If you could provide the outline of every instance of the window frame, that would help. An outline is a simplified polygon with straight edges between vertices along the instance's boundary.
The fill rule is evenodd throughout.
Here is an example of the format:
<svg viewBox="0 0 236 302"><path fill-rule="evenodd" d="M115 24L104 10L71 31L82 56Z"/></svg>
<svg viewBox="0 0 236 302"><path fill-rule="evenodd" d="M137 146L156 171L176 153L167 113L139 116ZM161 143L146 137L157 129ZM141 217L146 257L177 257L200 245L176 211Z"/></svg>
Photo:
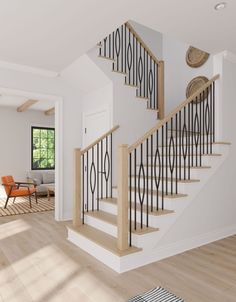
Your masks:
<svg viewBox="0 0 236 302"><path fill-rule="evenodd" d="M55 154L55 128L53 127L36 126L35 126L31 126L31 168L32 172L34 170L34 171L39 170L55 170L55 157L56 159ZM34 169L33 163L33 158L34 160L33 153L33 133L34 129L45 130L53 130L54 132L54 149L53 147L54 153L54 167L40 168L41 167L35 168Z"/></svg>

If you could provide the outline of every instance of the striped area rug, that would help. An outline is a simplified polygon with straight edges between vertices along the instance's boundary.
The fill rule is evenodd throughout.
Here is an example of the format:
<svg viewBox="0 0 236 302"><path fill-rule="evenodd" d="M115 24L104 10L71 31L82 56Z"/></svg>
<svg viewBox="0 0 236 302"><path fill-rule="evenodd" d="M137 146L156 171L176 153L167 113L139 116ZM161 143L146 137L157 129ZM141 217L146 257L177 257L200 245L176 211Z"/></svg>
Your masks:
<svg viewBox="0 0 236 302"><path fill-rule="evenodd" d="M13 203L13 199L9 200L7 208L5 210L4 207L6 199L4 198L0 198L0 217L7 216L24 214L31 213L42 212L54 210L54 197L51 197L49 201L47 197L38 197L38 204L36 204L35 199L36 198L32 197L32 208L30 208L28 198L24 197L18 197L20 198L16 198L16 200L14 204Z"/></svg>
<svg viewBox="0 0 236 302"><path fill-rule="evenodd" d="M184 302L184 300L167 291L167 290L161 287L157 287L143 294L139 295L136 296L128 300L128 302Z"/></svg>

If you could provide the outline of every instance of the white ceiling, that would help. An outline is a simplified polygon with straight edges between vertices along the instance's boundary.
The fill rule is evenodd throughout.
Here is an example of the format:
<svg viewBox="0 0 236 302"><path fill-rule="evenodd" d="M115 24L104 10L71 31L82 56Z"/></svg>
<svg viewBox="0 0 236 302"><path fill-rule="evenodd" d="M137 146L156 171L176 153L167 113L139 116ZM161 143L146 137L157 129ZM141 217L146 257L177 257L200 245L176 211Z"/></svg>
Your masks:
<svg viewBox="0 0 236 302"><path fill-rule="evenodd" d="M25 96L13 95L1 95L0 98L0 106L17 108L18 107L25 103L28 99L29 101L29 97ZM55 106L55 104L53 101L44 99L36 99L39 101L28 108L31 110L45 111Z"/></svg>
<svg viewBox="0 0 236 302"><path fill-rule="evenodd" d="M236 53L236 0L224 0L229 4L226 10L216 12L213 8L218 1L214 0L120 0L22 0L0 0L0 61L6 61L59 72L69 65L93 46L103 37L125 21L131 19L157 30L171 35L187 43L192 44L213 53L226 50Z"/></svg>

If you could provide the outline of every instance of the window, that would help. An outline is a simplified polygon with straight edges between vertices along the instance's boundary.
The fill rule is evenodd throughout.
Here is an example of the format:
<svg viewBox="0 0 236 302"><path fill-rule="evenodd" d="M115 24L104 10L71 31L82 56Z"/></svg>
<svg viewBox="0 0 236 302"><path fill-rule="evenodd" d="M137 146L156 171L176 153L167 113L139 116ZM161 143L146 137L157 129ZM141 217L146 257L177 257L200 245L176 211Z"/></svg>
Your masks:
<svg viewBox="0 0 236 302"><path fill-rule="evenodd" d="M34 170L43 170L54 169L55 167L55 128L33 127L31 129L31 146L32 144L31 151L31 169Z"/></svg>

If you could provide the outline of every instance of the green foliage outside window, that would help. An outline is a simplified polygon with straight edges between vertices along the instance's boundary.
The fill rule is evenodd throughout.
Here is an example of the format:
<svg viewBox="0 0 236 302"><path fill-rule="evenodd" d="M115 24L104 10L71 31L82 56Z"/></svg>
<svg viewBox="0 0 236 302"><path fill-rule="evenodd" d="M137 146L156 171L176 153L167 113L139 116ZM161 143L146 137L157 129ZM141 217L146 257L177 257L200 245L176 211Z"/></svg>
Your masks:
<svg viewBox="0 0 236 302"><path fill-rule="evenodd" d="M49 169L55 169L55 129L53 128L48 128L32 127L32 170Z"/></svg>

